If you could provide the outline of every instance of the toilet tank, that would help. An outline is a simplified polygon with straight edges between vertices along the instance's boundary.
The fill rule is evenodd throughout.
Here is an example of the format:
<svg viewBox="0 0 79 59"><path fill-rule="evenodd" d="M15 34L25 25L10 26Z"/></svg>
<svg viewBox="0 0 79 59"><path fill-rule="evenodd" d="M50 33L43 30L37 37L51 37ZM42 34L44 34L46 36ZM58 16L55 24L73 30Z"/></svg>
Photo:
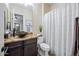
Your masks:
<svg viewBox="0 0 79 59"><path fill-rule="evenodd" d="M38 37L37 41L38 45L39 43L43 43L43 36L39 36L41 37Z"/></svg>

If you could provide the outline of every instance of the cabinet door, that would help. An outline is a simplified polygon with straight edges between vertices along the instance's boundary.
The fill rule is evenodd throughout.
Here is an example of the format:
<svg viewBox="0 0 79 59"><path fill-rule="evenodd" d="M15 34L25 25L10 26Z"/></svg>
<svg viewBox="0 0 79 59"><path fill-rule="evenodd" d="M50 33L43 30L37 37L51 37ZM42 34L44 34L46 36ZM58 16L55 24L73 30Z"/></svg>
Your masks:
<svg viewBox="0 0 79 59"><path fill-rule="evenodd" d="M23 51L22 42L14 42L16 43L5 44L5 47L8 47L8 49L5 55L6 56L23 56Z"/></svg>
<svg viewBox="0 0 79 59"><path fill-rule="evenodd" d="M21 47L18 47L14 48L8 49L8 52L6 53L9 53L4 56L23 56L23 49Z"/></svg>
<svg viewBox="0 0 79 59"><path fill-rule="evenodd" d="M37 44L35 43L31 44L29 44L25 46L24 47L24 56L36 56L37 54Z"/></svg>

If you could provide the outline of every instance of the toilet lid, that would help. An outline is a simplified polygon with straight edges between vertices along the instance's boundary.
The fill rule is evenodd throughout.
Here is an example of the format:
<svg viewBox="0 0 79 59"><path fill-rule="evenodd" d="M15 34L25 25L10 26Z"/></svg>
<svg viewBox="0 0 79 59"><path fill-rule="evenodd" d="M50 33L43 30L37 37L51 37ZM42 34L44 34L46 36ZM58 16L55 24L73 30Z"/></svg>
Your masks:
<svg viewBox="0 0 79 59"><path fill-rule="evenodd" d="M40 46L44 48L50 48L48 47L50 46L45 43L41 43Z"/></svg>

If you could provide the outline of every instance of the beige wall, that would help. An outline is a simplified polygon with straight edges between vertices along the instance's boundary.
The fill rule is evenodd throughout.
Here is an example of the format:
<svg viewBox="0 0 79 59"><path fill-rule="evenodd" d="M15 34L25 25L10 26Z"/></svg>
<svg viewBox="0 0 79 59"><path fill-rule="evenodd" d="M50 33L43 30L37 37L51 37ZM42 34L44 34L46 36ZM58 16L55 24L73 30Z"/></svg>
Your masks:
<svg viewBox="0 0 79 59"><path fill-rule="evenodd" d="M51 7L49 3L44 3L44 14L50 11L50 7Z"/></svg>
<svg viewBox="0 0 79 59"><path fill-rule="evenodd" d="M36 34L40 33L39 30L39 26L42 25L42 13L43 15L48 12L51 11L51 5L53 4L45 3L42 5L41 3L37 3L33 5L33 33ZM43 14L42 12L43 12L45 13ZM43 10L42 8L43 6Z"/></svg>
<svg viewBox="0 0 79 59"><path fill-rule="evenodd" d="M51 9L50 8L52 4L45 3L44 6L43 4L44 9L43 11L42 8L42 4L40 3L34 3L32 7L28 6L29 7L26 7L20 4L15 4L17 3L13 4L10 4L10 8L13 12L14 9L15 13L23 14L24 16L24 20L32 20L33 22L33 33L36 34L40 33L39 30L39 26L42 25L42 10L44 13L44 14L50 11ZM33 9L32 10L32 8L33 8ZM25 26L24 27L25 29Z"/></svg>
<svg viewBox="0 0 79 59"><path fill-rule="evenodd" d="M16 13L23 14L26 20L27 19L31 19L32 21L32 7L30 6L27 7L21 4L17 3L10 3L9 6L11 11L13 12L14 9L14 13Z"/></svg>
<svg viewBox="0 0 79 59"><path fill-rule="evenodd" d="M33 22L33 33L36 34L40 33L39 30L39 26L42 25L42 11L44 12L44 14L50 11L52 11L50 10L54 7L50 7L53 5L52 4L46 3L43 5L44 9L45 10L42 10L42 6L42 4L40 3L36 3L32 5L34 6L30 7L31 6L26 7L20 4L15 4L17 3L14 4L10 4L10 8L12 12L14 9L15 13L18 13L24 15L24 20L32 20ZM32 10L32 8L33 8L33 9Z"/></svg>
<svg viewBox="0 0 79 59"><path fill-rule="evenodd" d="M39 32L39 27L42 23L42 4L37 4L37 3L33 5L33 32L34 34L38 34Z"/></svg>
<svg viewBox="0 0 79 59"><path fill-rule="evenodd" d="M26 22L25 24L26 20L32 20L33 14L32 15L33 9L32 11L32 6L24 6L23 4L15 3L10 3L9 5L9 9L11 12L13 20L14 19L13 15L14 13L18 14L23 15L23 31L26 31ZM13 28L13 24L11 27Z"/></svg>
<svg viewBox="0 0 79 59"><path fill-rule="evenodd" d="M30 6L26 7L25 6L18 3L11 3L9 4L9 8L12 13L17 13L17 14L20 14L24 16L23 18L25 19L23 19L24 21L25 22L25 20L32 20L33 21L33 32L34 34L38 34L39 33L39 27L42 24L42 4L39 4L38 3L33 5L31 8ZM25 28L25 26L23 25L23 28ZM25 29L24 30L25 31ZM33 8L33 9L32 8ZM25 23L24 23L25 24Z"/></svg>

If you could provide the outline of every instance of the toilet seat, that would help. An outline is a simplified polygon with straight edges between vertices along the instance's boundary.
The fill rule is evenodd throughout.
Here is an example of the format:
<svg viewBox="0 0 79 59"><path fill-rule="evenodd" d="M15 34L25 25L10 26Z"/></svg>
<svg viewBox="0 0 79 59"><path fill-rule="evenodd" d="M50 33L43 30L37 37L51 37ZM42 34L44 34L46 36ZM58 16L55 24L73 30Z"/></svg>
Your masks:
<svg viewBox="0 0 79 59"><path fill-rule="evenodd" d="M40 45L41 49L45 51L49 51L49 45L48 45L45 43L41 43Z"/></svg>

